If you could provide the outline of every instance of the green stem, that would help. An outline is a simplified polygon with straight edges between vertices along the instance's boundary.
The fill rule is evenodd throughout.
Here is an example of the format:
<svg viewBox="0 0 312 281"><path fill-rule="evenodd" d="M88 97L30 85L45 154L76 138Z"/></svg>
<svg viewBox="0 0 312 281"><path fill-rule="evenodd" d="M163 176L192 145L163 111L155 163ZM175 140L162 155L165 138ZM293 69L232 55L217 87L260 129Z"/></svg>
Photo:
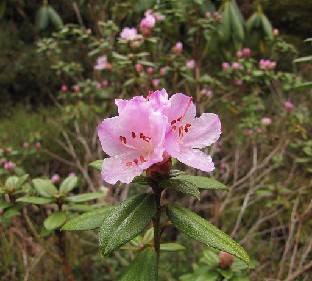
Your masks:
<svg viewBox="0 0 312 281"><path fill-rule="evenodd" d="M161 207L160 202L162 189L157 186L157 185L152 187L156 204L156 208L157 210L155 215L153 219L154 231L154 246L157 256L157 268L159 267L160 249L160 238L161 234L160 223Z"/></svg>

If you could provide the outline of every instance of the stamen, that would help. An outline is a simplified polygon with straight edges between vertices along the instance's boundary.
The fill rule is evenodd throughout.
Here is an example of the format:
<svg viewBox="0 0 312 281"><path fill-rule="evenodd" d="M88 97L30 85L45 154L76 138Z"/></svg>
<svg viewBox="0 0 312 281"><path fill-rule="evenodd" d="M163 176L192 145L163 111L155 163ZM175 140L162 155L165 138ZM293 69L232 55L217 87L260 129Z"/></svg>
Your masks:
<svg viewBox="0 0 312 281"><path fill-rule="evenodd" d="M133 131L132 134L132 138L136 138L136 135Z"/></svg>
<svg viewBox="0 0 312 281"><path fill-rule="evenodd" d="M122 143L127 144L127 142L126 137L120 136L119 135L119 139Z"/></svg>
<svg viewBox="0 0 312 281"><path fill-rule="evenodd" d="M138 165L138 161L139 160L135 159L132 161L137 165Z"/></svg>
<svg viewBox="0 0 312 281"><path fill-rule="evenodd" d="M127 162L126 165L126 167L128 167L132 166L132 162Z"/></svg>
<svg viewBox="0 0 312 281"><path fill-rule="evenodd" d="M176 126L172 126L172 130L175 131L176 130Z"/></svg>
<svg viewBox="0 0 312 281"><path fill-rule="evenodd" d="M146 160L145 160L143 155L141 155L140 157L140 161L143 163L148 161Z"/></svg>
<svg viewBox="0 0 312 281"><path fill-rule="evenodd" d="M176 120L172 120L171 123L171 125L175 124L177 121Z"/></svg>
<svg viewBox="0 0 312 281"><path fill-rule="evenodd" d="M177 118L177 121L181 121L183 117L184 116L179 116L181 117Z"/></svg>
<svg viewBox="0 0 312 281"><path fill-rule="evenodd" d="M183 126L180 126L179 129L179 137L182 137L183 135Z"/></svg>
<svg viewBox="0 0 312 281"><path fill-rule="evenodd" d="M191 125L190 123L186 123L185 128L184 129L187 134L189 130L188 128L192 126Z"/></svg>

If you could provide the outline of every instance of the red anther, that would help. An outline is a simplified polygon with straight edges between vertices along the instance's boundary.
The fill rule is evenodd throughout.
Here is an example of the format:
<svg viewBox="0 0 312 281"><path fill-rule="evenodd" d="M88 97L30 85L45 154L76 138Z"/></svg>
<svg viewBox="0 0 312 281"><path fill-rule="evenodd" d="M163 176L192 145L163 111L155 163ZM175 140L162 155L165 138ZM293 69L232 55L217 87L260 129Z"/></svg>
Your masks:
<svg viewBox="0 0 312 281"><path fill-rule="evenodd" d="M182 137L183 135L183 126L180 126L179 129L179 137Z"/></svg>
<svg viewBox="0 0 312 281"><path fill-rule="evenodd" d="M186 123L185 127L191 127L192 125L190 123Z"/></svg>
<svg viewBox="0 0 312 281"><path fill-rule="evenodd" d="M139 160L135 159L132 161L137 165L138 165L138 161Z"/></svg>
<svg viewBox="0 0 312 281"><path fill-rule="evenodd" d="M143 155L141 155L140 157L140 161L143 163L148 161L144 159Z"/></svg>
<svg viewBox="0 0 312 281"><path fill-rule="evenodd" d="M175 131L176 130L176 126L172 126L172 130Z"/></svg>
<svg viewBox="0 0 312 281"><path fill-rule="evenodd" d="M176 120L172 120L171 123L171 125L175 124L177 121Z"/></svg>
<svg viewBox="0 0 312 281"><path fill-rule="evenodd" d="M123 137L121 136L119 136L119 139L122 143L123 141Z"/></svg>
<svg viewBox="0 0 312 281"><path fill-rule="evenodd" d="M128 167L132 166L132 162L127 162L126 165Z"/></svg>
<svg viewBox="0 0 312 281"><path fill-rule="evenodd" d="M148 94L147 99L148 101L151 96L152 96L153 92L154 91L149 91Z"/></svg>
<svg viewBox="0 0 312 281"><path fill-rule="evenodd" d="M188 127L185 126L184 130L186 134L187 132L188 134Z"/></svg>
<svg viewBox="0 0 312 281"><path fill-rule="evenodd" d="M132 133L132 138L135 138L136 136L136 135L133 131Z"/></svg>
<svg viewBox="0 0 312 281"><path fill-rule="evenodd" d="M183 117L184 116L179 116L181 117L177 118L177 121L181 121Z"/></svg>
<svg viewBox="0 0 312 281"><path fill-rule="evenodd" d="M122 136L119 136L119 140L123 143L126 144L127 142L126 138Z"/></svg>
<svg viewBox="0 0 312 281"><path fill-rule="evenodd" d="M140 133L140 138L144 139L144 137L145 137L143 133Z"/></svg>

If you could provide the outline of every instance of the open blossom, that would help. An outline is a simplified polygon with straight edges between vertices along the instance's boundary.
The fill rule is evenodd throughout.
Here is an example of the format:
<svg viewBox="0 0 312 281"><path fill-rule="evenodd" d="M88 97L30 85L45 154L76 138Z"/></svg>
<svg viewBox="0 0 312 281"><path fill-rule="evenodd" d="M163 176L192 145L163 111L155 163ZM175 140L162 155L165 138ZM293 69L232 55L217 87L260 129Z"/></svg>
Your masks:
<svg viewBox="0 0 312 281"><path fill-rule="evenodd" d="M107 69L111 69L112 67L111 63L108 63L107 60L107 56L103 55L105 56L101 56L97 58L97 61L95 67L94 65L94 69L99 70Z"/></svg>
<svg viewBox="0 0 312 281"><path fill-rule="evenodd" d="M199 92L203 95L205 95L210 98L213 96L213 91L209 90L205 88L204 88Z"/></svg>
<svg viewBox="0 0 312 281"><path fill-rule="evenodd" d="M210 156L199 150L214 143L219 137L221 133L221 124L217 115L212 113L204 113L200 117L196 117L196 109L191 97L185 95L180 93L175 94L169 99L166 91L163 89L159 91L150 92L147 98L140 96L135 97L130 100L123 100L119 99L115 101L118 108L119 116L111 118L105 119L99 127L98 134L103 150L111 157L104 159L102 170L102 179L112 184L116 183L118 180L125 183L130 183L134 177L139 175L146 169L150 167L154 164L162 163L172 157L177 158L180 162L203 171L210 172L214 169L214 165Z"/></svg>
<svg viewBox="0 0 312 281"><path fill-rule="evenodd" d="M118 107L119 116L105 119L100 125L98 130L98 134L103 151L111 157L103 160L102 175L103 180L114 185L118 180L124 183L130 183L135 176L139 176L143 171L154 164L163 161L165 135L167 126L167 118L159 112L154 111L152 107L142 98L136 97L127 102L116 100Z"/></svg>
<svg viewBox="0 0 312 281"><path fill-rule="evenodd" d="M143 35L147 36L150 35L152 29L155 25L156 21L155 17L150 13L146 13L144 18L141 20L140 25L140 31L141 31Z"/></svg>
<svg viewBox="0 0 312 281"><path fill-rule="evenodd" d="M9 171L14 170L15 164L13 162L9 161L5 163L4 164L4 169Z"/></svg>
<svg viewBox="0 0 312 281"><path fill-rule="evenodd" d="M173 48L172 49L173 53L176 55L180 55L182 53L183 49L183 43L181 42L177 42Z"/></svg>
<svg viewBox="0 0 312 281"><path fill-rule="evenodd" d="M137 33L137 29L135 28L133 28L125 27L120 34L120 38L125 40L128 41L136 40L142 38L142 35L141 35Z"/></svg>
<svg viewBox="0 0 312 281"><path fill-rule="evenodd" d="M222 65L223 70L226 70L230 68L230 64L227 62L223 62Z"/></svg>

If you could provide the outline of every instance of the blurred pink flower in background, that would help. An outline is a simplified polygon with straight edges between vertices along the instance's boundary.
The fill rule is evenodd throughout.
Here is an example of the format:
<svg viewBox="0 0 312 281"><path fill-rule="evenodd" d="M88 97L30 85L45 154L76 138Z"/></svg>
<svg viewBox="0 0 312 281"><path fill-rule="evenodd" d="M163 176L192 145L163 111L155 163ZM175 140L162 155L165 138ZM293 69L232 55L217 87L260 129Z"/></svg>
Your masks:
<svg viewBox="0 0 312 281"><path fill-rule="evenodd" d="M186 63L186 67L189 69L194 69L194 68L196 64L195 60L188 60Z"/></svg>
<svg viewBox="0 0 312 281"><path fill-rule="evenodd" d="M61 87L61 91L63 92L67 92L68 91L68 87L64 84L62 84Z"/></svg>
<svg viewBox="0 0 312 281"><path fill-rule="evenodd" d="M153 74L154 72L154 68L152 67L148 67L146 70L147 73L149 74Z"/></svg>
<svg viewBox="0 0 312 281"><path fill-rule="evenodd" d="M70 172L68 175L68 177L75 176L76 176L76 173L74 172Z"/></svg>
<svg viewBox="0 0 312 281"><path fill-rule="evenodd" d="M123 28L123 29L120 34L120 38L126 40L126 41L130 41L142 38L142 35L141 35L137 33L137 29L136 28L132 28L127 27Z"/></svg>
<svg viewBox="0 0 312 281"><path fill-rule="evenodd" d="M163 76L168 72L169 68L167 65L166 67L164 67L160 68L159 74L162 76Z"/></svg>
<svg viewBox="0 0 312 281"><path fill-rule="evenodd" d="M102 82L102 86L105 88L108 87L109 83L107 80L103 80Z"/></svg>
<svg viewBox="0 0 312 281"><path fill-rule="evenodd" d="M242 67L240 63L238 62L233 62L232 64L232 68L236 70L239 69L243 68Z"/></svg>
<svg viewBox="0 0 312 281"><path fill-rule="evenodd" d="M291 111L294 109L294 106L292 102L288 101L287 100L284 104L284 109L285 107L286 111L290 112Z"/></svg>
<svg viewBox="0 0 312 281"><path fill-rule="evenodd" d="M158 87L160 83L159 79L153 79L152 82L153 87L156 88Z"/></svg>
<svg viewBox="0 0 312 281"><path fill-rule="evenodd" d="M242 58L243 57L243 53L242 50L240 50L236 52L236 57L238 58Z"/></svg>
<svg viewBox="0 0 312 281"><path fill-rule="evenodd" d="M275 28L273 31L273 35L275 36L279 36L279 30Z"/></svg>
<svg viewBox="0 0 312 281"><path fill-rule="evenodd" d="M203 95L205 95L209 97L210 99L213 95L213 91L209 90L205 88L204 88L199 92Z"/></svg>
<svg viewBox="0 0 312 281"><path fill-rule="evenodd" d="M112 67L111 63L108 63L107 60L107 56L103 55L103 56L98 57L96 62L96 66L95 64L94 69L99 70L107 69L111 69Z"/></svg>
<svg viewBox="0 0 312 281"><path fill-rule="evenodd" d="M276 63L277 62L268 60L262 59L259 61L259 65L260 69L268 70L272 70L276 67Z"/></svg>
<svg viewBox="0 0 312 281"><path fill-rule="evenodd" d="M249 56L250 58L251 52L250 48L243 48L242 53L243 51L243 56L248 58Z"/></svg>
<svg viewBox="0 0 312 281"><path fill-rule="evenodd" d="M26 149L28 149L30 146L29 142L24 142L23 144L23 148Z"/></svg>
<svg viewBox="0 0 312 281"><path fill-rule="evenodd" d="M135 68L138 73L140 73L144 71L143 65L138 63L136 65L135 63Z"/></svg>
<svg viewBox="0 0 312 281"><path fill-rule="evenodd" d="M223 70L226 70L230 68L230 64L227 62L223 62L222 65Z"/></svg>
<svg viewBox="0 0 312 281"><path fill-rule="evenodd" d="M41 147L41 143L40 142L36 142L35 144L35 148L38 149L42 148Z"/></svg>
<svg viewBox="0 0 312 281"><path fill-rule="evenodd" d="M8 171L10 171L14 170L15 165L16 164L10 161L7 162L5 162L4 165L4 169Z"/></svg>
<svg viewBox="0 0 312 281"><path fill-rule="evenodd" d="M54 174L53 176L52 174L51 181L53 184L54 184L59 182L60 180L60 176L58 174Z"/></svg>
<svg viewBox="0 0 312 281"><path fill-rule="evenodd" d="M175 55L179 55L181 54L183 50L183 46L182 42L177 42L173 48L172 49L172 50Z"/></svg>
<svg viewBox="0 0 312 281"><path fill-rule="evenodd" d="M265 117L261 119L261 123L266 126L273 124L272 123L272 122L271 118L267 117Z"/></svg>
<svg viewBox="0 0 312 281"><path fill-rule="evenodd" d="M80 91L80 87L77 85L73 85L73 88L74 92L79 93Z"/></svg>

